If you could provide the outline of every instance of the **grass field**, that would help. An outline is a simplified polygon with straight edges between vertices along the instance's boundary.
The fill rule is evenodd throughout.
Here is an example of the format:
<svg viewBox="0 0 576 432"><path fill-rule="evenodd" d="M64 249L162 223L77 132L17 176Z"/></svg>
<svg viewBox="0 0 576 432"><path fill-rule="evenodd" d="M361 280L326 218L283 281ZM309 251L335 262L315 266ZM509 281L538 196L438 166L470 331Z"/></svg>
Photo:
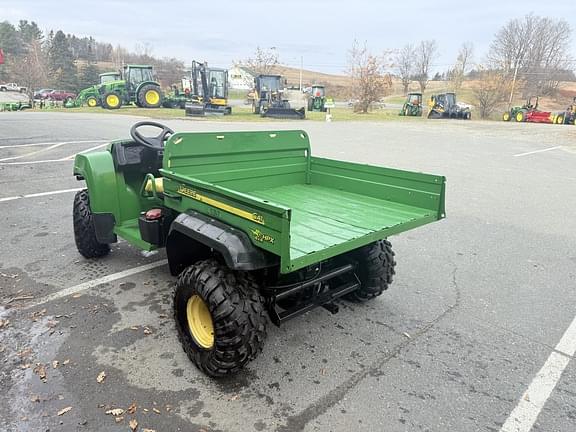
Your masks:
<svg viewBox="0 0 576 432"><path fill-rule="evenodd" d="M90 108L86 107L74 108L52 108L48 111L54 112L81 113L107 114L122 115L130 115L161 119L184 118L197 121L203 121L207 120L216 121L264 122L277 119L264 118L257 115L252 114L251 108L245 107L233 107L233 114L229 116L212 115L204 117L186 117L183 109L171 109L167 108L147 109L126 106L116 110L107 110L100 108ZM336 108L331 110L332 118L333 121L387 121L391 120L414 121L419 121L421 118L414 118L398 116L398 110L377 109L367 114L361 114L355 113L349 108ZM325 121L326 114L319 112L306 112L306 118L311 121ZM38 111L47 111L49 110L35 110Z"/></svg>

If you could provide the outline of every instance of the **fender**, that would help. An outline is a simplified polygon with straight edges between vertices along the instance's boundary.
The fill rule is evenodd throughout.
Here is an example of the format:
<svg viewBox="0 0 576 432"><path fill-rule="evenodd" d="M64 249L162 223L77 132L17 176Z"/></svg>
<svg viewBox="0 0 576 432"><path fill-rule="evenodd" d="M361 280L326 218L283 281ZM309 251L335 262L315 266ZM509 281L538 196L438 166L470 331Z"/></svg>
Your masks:
<svg viewBox="0 0 576 432"><path fill-rule="evenodd" d="M181 240L182 235L207 248L217 251L224 259L229 269L247 271L261 269L279 265L279 257L254 246L248 236L242 231L199 213L190 211L177 216L170 226L166 248L171 272L176 275L183 268L181 266L191 264L185 260L192 254L197 258L202 258L201 248L192 252L189 245L183 248Z"/></svg>

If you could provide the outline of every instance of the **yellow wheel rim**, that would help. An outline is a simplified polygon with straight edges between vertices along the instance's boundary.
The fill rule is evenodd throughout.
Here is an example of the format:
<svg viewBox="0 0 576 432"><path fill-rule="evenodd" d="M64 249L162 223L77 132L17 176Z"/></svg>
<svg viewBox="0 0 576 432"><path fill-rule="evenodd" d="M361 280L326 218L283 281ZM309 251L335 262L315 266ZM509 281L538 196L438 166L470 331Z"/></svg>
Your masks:
<svg viewBox="0 0 576 432"><path fill-rule="evenodd" d="M510 117L509 113L504 113L503 118L504 121L508 121Z"/></svg>
<svg viewBox="0 0 576 432"><path fill-rule="evenodd" d="M214 345L214 332L212 318L209 310L206 304L199 295L194 295L188 299L186 312L187 316L187 320L190 332L195 342L202 348L209 349Z"/></svg>
<svg viewBox="0 0 576 432"><path fill-rule="evenodd" d="M95 98L89 98L87 102L87 105L90 107L95 107L97 104L97 102Z"/></svg>
<svg viewBox="0 0 576 432"><path fill-rule="evenodd" d="M150 90L145 93L145 99L147 103L151 105L155 105L159 103L160 99L160 94L155 90Z"/></svg>
<svg viewBox="0 0 576 432"><path fill-rule="evenodd" d="M516 121L521 122L523 121L523 114L524 113L521 112L517 113L516 117Z"/></svg>
<svg viewBox="0 0 576 432"><path fill-rule="evenodd" d="M119 105L120 101L117 95L111 94L106 97L106 100L107 104L111 107L115 107Z"/></svg>

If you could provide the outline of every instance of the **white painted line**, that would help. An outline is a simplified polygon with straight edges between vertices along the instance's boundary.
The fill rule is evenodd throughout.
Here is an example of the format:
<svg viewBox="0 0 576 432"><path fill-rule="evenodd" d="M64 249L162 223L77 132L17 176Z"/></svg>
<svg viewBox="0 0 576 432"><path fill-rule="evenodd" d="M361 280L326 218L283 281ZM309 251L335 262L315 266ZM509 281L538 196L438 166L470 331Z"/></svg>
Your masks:
<svg viewBox="0 0 576 432"><path fill-rule="evenodd" d="M67 162L71 160L69 157L64 158L49 160L28 161L6 162L0 162L0 165L8 166L15 165L24 165L37 164L50 163L63 162Z"/></svg>
<svg viewBox="0 0 576 432"><path fill-rule="evenodd" d="M56 300L72 295L76 294L94 287L111 282L156 268L167 264L167 260L163 259L152 263L136 267L116 273L105 276L101 278L85 282L78 285L66 288L47 296L40 300L32 304L26 306L21 309L28 309Z"/></svg>
<svg viewBox="0 0 576 432"><path fill-rule="evenodd" d="M556 147L552 147L534 151L524 153L516 154L515 153L514 157L520 157L533 154L545 152L553 150L559 149L563 146L554 146Z"/></svg>
<svg viewBox="0 0 576 432"><path fill-rule="evenodd" d="M86 149L68 156L59 159L45 160L27 161L9 162L1 162L6 160L22 158L40 152L35 152L10 158L0 159L0 165L19 165L40 164L47 163L64 162L72 160L78 154L83 154L107 146L108 142ZM49 150L56 147L53 146L47 149L41 151Z"/></svg>
<svg viewBox="0 0 576 432"><path fill-rule="evenodd" d="M105 140L78 140L80 141L57 142L30 143L24 144L20 144L8 145L0 146L0 151L1 149L10 148L16 148L36 146L40 146L60 144L66 145L69 144L95 143L101 142L105 142Z"/></svg>
<svg viewBox="0 0 576 432"><path fill-rule="evenodd" d="M72 188L74 189L69 189L52 191L37 193L14 196L10 197L0 198L0 202L4 202L16 200L26 198L32 198L46 196L66 193L71 192L76 192L82 190L82 188Z"/></svg>
<svg viewBox="0 0 576 432"><path fill-rule="evenodd" d="M532 428L540 412L560 379L563 372L576 352L576 316L562 337L560 341L555 348L555 351L551 353L544 365L534 378L526 391L522 396L517 405L501 428L499 432L529 432Z"/></svg>

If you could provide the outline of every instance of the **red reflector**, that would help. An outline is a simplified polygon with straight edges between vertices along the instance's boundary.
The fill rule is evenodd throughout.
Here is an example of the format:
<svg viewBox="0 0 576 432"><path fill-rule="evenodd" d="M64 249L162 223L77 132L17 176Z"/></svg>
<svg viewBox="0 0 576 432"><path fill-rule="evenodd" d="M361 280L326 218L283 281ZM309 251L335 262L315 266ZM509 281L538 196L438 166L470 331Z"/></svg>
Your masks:
<svg viewBox="0 0 576 432"><path fill-rule="evenodd" d="M156 220L162 217L162 210L160 209L151 209L147 211L145 215L146 220Z"/></svg>

